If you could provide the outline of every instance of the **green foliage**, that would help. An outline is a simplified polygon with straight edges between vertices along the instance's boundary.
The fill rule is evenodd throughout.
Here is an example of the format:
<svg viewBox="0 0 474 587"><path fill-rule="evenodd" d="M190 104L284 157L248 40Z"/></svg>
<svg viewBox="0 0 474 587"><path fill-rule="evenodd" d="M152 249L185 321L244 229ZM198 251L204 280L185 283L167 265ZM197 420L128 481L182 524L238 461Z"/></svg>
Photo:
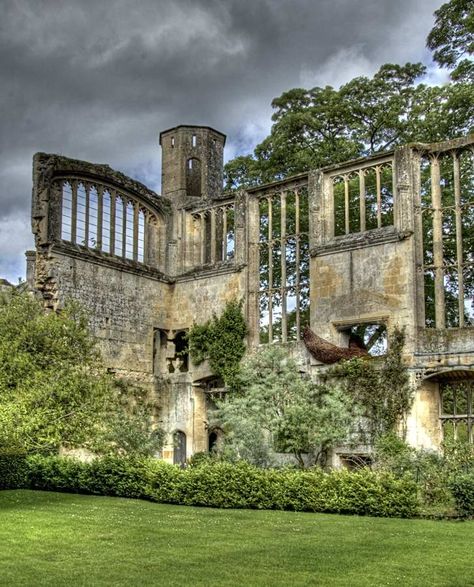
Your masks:
<svg viewBox="0 0 474 587"><path fill-rule="evenodd" d="M454 69L452 75L453 79L467 79L474 80L474 72L472 58L474 51L474 5L472 0L450 0L435 11L435 24L427 39L427 45L433 52L433 58L439 65Z"/></svg>
<svg viewBox="0 0 474 587"><path fill-rule="evenodd" d="M56 452L61 448L86 448L99 453L114 452L152 453L159 447L161 439L150 432L150 410L144 392L117 380L106 371L88 327L87 316L75 305L69 305L60 313L46 312L40 303L27 294L16 294L0 307L0 445L25 451Z"/></svg>
<svg viewBox="0 0 474 587"><path fill-rule="evenodd" d="M354 414L347 397L339 389L313 383L308 377L300 373L298 366L283 347L268 345L245 358L242 365L238 382L238 392L229 393L219 404L214 419L224 431L224 457L234 460L243 459L264 467L274 464L276 451L293 454L301 468L305 466L304 455L308 453L310 462L318 462L331 447L346 439Z"/></svg>
<svg viewBox="0 0 474 587"><path fill-rule="evenodd" d="M474 129L473 85L460 76L458 82L439 86L427 85L419 82L427 69L420 63L402 65L384 64L372 78L358 77L337 89L329 86L308 89L296 88L287 91L271 102L274 112L271 133L255 149L253 155L240 156L225 165L225 180L227 189L244 188L284 178L291 175L383 151L408 142L432 142L465 135Z"/></svg>
<svg viewBox="0 0 474 587"><path fill-rule="evenodd" d="M188 334L189 350L192 361L197 365L208 359L210 368L215 375L221 377L226 385L231 387L235 384L240 362L245 352L244 340L247 333L247 326L242 311L242 302L234 300L228 302L221 316L214 315L212 319L203 325L193 325Z"/></svg>
<svg viewBox="0 0 474 587"><path fill-rule="evenodd" d="M427 513L438 513L442 515L450 512L453 508L452 498L449 488L449 479L452 472L443 455L436 452L422 449L418 450L410 446L393 432L391 432L377 439L375 446L375 469L388 471L398 478L409 476L417 483L420 501Z"/></svg>
<svg viewBox="0 0 474 587"><path fill-rule="evenodd" d="M76 459L56 456L33 455L27 458L29 473L29 486L33 489L116 496L135 498L146 497L146 488L148 476L147 460L134 457L122 457L111 455L94 459L89 462L80 461Z"/></svg>
<svg viewBox="0 0 474 587"><path fill-rule="evenodd" d="M0 450L0 489L19 488L23 487L27 484L28 470L26 459L26 455L21 451L9 449L5 450Z"/></svg>
<svg viewBox="0 0 474 587"><path fill-rule="evenodd" d="M329 377L341 378L341 383L346 393L363 411L363 424L360 432L362 436L366 436L368 441L372 443L380 436L396 429L403 423L413 402L414 391L410 383L407 369L403 362L402 353L404 342L404 332L395 328L389 337L387 354L383 358L376 360L371 360L355 358L338 364L329 371Z"/></svg>
<svg viewBox="0 0 474 587"><path fill-rule="evenodd" d="M377 440L375 448L375 469L387 471L399 478L410 477L417 483L420 501L425 514L441 516L457 514L461 516L474 516L474 446L468 443L456 441L449 441L444 443L442 453L422 449L418 450L408 445L393 433L389 433Z"/></svg>
<svg viewBox="0 0 474 587"><path fill-rule="evenodd" d="M464 517L474 517L474 472L460 474L450 480L450 488L453 494L459 514Z"/></svg>
<svg viewBox="0 0 474 587"><path fill-rule="evenodd" d="M258 468L242 461L236 464L224 462L210 462L184 469L150 458L125 458L110 456L83 462L74 459L55 456L37 456L28 456L29 487L37 489L142 498L164 503L225 508L277 509L282 510L325 512L394 517L409 517L417 514L416 484L407 478L398 479L389 473L376 473L367 469L354 473L343 471L324 473L318 469L302 471L294 470L267 470Z"/></svg>

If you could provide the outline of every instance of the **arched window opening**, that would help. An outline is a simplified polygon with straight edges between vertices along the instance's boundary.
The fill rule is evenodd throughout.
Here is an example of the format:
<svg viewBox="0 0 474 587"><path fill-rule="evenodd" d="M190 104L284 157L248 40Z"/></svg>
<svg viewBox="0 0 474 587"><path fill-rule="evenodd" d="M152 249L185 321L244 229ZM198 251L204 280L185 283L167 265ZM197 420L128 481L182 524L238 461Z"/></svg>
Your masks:
<svg viewBox="0 0 474 587"><path fill-rule="evenodd" d="M187 160L186 171L186 186L187 196L190 197L197 198L201 197L202 186L201 185L201 163L199 159L195 158L191 158Z"/></svg>
<svg viewBox="0 0 474 587"><path fill-rule="evenodd" d="M86 194L86 190L83 183L79 183L77 189L77 224L76 241L78 245L87 246L86 237L86 225L88 202L88 194Z"/></svg>
<svg viewBox="0 0 474 587"><path fill-rule="evenodd" d="M73 203L72 198L72 190L71 186L68 182L64 182L62 188L62 213L61 232L61 236L62 240L68 241L72 241L72 220L73 214L72 207Z"/></svg>
<svg viewBox="0 0 474 587"><path fill-rule="evenodd" d="M98 244L98 194L97 190L95 186L91 186L89 190L89 204L88 227L88 239L87 246L92 249L96 248Z"/></svg>
<svg viewBox="0 0 474 587"><path fill-rule="evenodd" d="M129 259L133 259L134 245L134 207L132 203L128 201L126 208L126 221L124 234L126 239L125 246L125 258Z"/></svg>
<svg viewBox="0 0 474 587"><path fill-rule="evenodd" d="M110 240L111 232L111 199L109 191L105 190L103 193L103 200L102 223L102 235L101 250L109 254L111 244Z"/></svg>
<svg viewBox="0 0 474 587"><path fill-rule="evenodd" d="M115 241L114 254L117 256L122 256L123 244L123 223L125 208L122 198L117 197L115 201Z"/></svg>
<svg viewBox="0 0 474 587"><path fill-rule="evenodd" d="M223 437L223 433L221 429L216 428L211 430L209 434L208 441L208 449L209 453L215 453L218 449Z"/></svg>

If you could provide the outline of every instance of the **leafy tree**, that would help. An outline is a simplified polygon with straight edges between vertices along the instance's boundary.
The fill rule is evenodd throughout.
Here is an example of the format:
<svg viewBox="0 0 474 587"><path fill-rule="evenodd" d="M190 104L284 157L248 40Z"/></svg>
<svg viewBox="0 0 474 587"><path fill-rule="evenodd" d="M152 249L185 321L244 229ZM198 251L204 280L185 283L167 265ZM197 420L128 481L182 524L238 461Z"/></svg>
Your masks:
<svg viewBox="0 0 474 587"><path fill-rule="evenodd" d="M0 446L28 451L58 451L60 447L69 448L83 447L98 453L117 452L152 454L161 445L161 435L151 430L151 406L147 403L145 391L114 379L103 367L95 341L89 331L86 317L76 305L69 305L60 313L46 312L40 303L26 294L14 294L0 306Z"/></svg>
<svg viewBox="0 0 474 587"><path fill-rule="evenodd" d="M434 60L442 66L447 67L453 70L451 74L452 79L474 82L474 65L472 58L474 51L474 0L451 0L441 6L435 13L435 24L427 39L427 47L433 51Z"/></svg>
<svg viewBox="0 0 474 587"><path fill-rule="evenodd" d="M354 416L354 411L349 399L339 388L316 384L299 371L298 366L283 347L271 345L262 348L244 359L239 376L239 391L229 393L218 404L214 419L224 431L224 455L244 459L261 466L268 466L274 462L276 452L292 453L300 467L305 467L304 455L308 454L312 462L319 463L330 448L347 439Z"/></svg>
<svg viewBox="0 0 474 587"><path fill-rule="evenodd" d="M271 103L274 110L272 132L255 149L253 155L240 156L225 165L226 188L250 187L262 183L283 179L288 176L355 158L380 152L408 142L433 142L465 135L474 129L474 85L463 79L441 86L430 86L419 82L426 70L421 63L402 65L384 64L373 77L358 77L337 89L328 86L309 89L295 88L283 93Z"/></svg>

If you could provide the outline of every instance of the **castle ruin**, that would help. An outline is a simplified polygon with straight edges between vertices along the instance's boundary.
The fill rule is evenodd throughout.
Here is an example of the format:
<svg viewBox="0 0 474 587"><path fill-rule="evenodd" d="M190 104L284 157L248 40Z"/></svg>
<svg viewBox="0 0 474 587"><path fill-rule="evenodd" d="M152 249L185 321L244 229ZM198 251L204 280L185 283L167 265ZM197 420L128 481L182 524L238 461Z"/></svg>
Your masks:
<svg viewBox="0 0 474 587"><path fill-rule="evenodd" d="M41 294L47 307L57 310L69 299L77 300L86 308L109 370L145 385L158 401L157 422L168 434L162 458L180 464L194 453L209 450L220 432L209 427L208 411L216 394L223 394L223 385L204 364L196 367L186 355L186 333L194 323L202 323L221 312L229 300L241 298L249 330L247 345L285 343L306 371L315 373L327 367L307 350L301 339L304 326L338 348L347 348L352 335L362 330L382 353L384 335L396 326L406 328L405 356L417 393L407 424L407 439L415 447L438 448L445 434L474 441L474 182L473 178L474 136L437 144L412 144L370 157L300 174L281 181L231 193L222 192L225 135L209 127L179 126L160 133L162 156L162 195L108 167L39 152L34 158L32 222L36 251L27 253L29 283ZM348 455L343 446L331 456L336 466Z"/></svg>

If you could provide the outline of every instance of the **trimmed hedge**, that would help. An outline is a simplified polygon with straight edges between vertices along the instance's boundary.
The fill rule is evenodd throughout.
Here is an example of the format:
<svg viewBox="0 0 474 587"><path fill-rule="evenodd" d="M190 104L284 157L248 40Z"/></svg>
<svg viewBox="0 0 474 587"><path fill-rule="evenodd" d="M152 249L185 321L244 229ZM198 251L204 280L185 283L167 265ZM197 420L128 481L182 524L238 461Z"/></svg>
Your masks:
<svg viewBox="0 0 474 587"><path fill-rule="evenodd" d="M28 485L28 480L29 468L26 455L24 453L10 450L0 450L0 489L8 489L21 488Z"/></svg>
<svg viewBox="0 0 474 587"><path fill-rule="evenodd" d="M464 517L474 517L474 472L467 473L461 474L450 480L449 485L456 503L456 507L459 514Z"/></svg>
<svg viewBox="0 0 474 587"><path fill-rule="evenodd" d="M388 473L379 473L364 469L358 472L338 471L327 473L317 469L307 471L259 469L247 463L212 462L184 469L153 459L136 459L116 457L97 458L90 462L84 462L71 458L35 455L23 460L27 467L27 483L23 482L17 486L35 489L147 499L163 503L224 508L270 509L351 514L392 517L410 517L416 515L418 510L417 489L414 481L407 478L398 479Z"/></svg>

